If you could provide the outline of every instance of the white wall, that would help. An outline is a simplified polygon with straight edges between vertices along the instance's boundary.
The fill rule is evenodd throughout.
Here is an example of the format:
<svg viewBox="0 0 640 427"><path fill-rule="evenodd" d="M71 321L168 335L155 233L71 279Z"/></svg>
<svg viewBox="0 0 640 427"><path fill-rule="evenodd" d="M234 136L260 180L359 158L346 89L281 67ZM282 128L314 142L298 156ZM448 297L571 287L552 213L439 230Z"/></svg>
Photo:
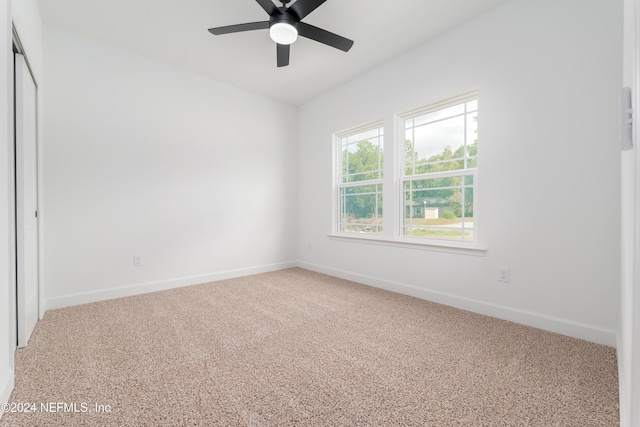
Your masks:
<svg viewBox="0 0 640 427"><path fill-rule="evenodd" d="M299 211L298 250L302 266L504 318L615 346L619 323L620 241L620 162L617 114L622 62L622 0L514 0L304 105L299 111L298 134ZM480 90L478 221L481 244L488 246L486 257L471 256L331 240L331 133L380 118L385 120L387 142L391 137L394 113L476 88ZM498 283L497 267L511 268L511 284Z"/></svg>
<svg viewBox="0 0 640 427"><path fill-rule="evenodd" d="M45 116L46 147L44 151L45 207L45 259L47 308L56 307L279 268L295 262L296 199L295 162L296 117L294 108L56 28L44 26L44 66L47 77ZM133 255L143 255L143 267L133 267Z"/></svg>

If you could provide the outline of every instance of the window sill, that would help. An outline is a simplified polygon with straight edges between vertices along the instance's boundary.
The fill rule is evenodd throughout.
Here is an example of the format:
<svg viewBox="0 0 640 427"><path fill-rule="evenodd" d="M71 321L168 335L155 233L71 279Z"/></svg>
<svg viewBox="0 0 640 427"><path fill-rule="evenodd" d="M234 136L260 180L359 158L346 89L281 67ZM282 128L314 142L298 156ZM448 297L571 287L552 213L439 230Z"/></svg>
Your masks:
<svg viewBox="0 0 640 427"><path fill-rule="evenodd" d="M412 249L432 251L465 255L478 256L485 256L488 249L481 245L467 243L467 244L446 241L440 242L426 241L419 241L409 238L401 240L390 240L382 237L370 236L362 236L342 234L328 234L331 240L369 244Z"/></svg>

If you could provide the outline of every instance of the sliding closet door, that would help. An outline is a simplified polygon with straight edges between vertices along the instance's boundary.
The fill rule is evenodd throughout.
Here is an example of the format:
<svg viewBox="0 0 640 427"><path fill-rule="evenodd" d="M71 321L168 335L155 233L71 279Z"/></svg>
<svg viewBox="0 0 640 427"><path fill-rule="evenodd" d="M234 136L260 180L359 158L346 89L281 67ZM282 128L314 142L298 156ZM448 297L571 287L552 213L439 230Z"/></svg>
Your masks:
<svg viewBox="0 0 640 427"><path fill-rule="evenodd" d="M38 232L37 195L37 153L36 86L23 56L15 53L15 115L16 199L17 299L18 348L26 346L38 319Z"/></svg>

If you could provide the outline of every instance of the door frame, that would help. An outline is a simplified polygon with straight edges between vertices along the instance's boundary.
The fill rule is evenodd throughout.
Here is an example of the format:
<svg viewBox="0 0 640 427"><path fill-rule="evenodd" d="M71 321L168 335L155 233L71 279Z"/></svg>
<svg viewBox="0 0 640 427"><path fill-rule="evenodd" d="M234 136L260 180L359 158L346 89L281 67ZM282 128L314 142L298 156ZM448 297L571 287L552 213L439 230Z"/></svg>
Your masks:
<svg viewBox="0 0 640 427"><path fill-rule="evenodd" d="M619 374L620 416L620 427L640 426L640 406L636 405L640 396L640 221L640 122L639 118L640 92L640 0L624 0L623 51L623 72L622 81L623 85L632 88L633 123L633 142L635 146L629 151L623 151L621 157L621 235L620 328L617 347Z"/></svg>

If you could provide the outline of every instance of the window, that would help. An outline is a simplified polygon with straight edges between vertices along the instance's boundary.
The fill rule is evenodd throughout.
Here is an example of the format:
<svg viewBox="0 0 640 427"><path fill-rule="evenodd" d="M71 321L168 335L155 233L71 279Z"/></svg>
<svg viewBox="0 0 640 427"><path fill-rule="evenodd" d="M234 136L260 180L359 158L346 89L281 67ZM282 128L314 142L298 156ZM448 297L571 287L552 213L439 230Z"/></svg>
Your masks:
<svg viewBox="0 0 640 427"><path fill-rule="evenodd" d="M405 246L426 245L433 247L450 248L467 253L485 250L477 244L477 225L474 215L477 211L478 129L478 92L473 92L396 115L394 139L387 141L387 159L384 163L384 127L381 121L335 134L334 230L336 237L372 239L380 243ZM383 216L383 199L388 212Z"/></svg>
<svg viewBox="0 0 640 427"><path fill-rule="evenodd" d="M475 242L474 223L475 198L474 193L477 172L478 128L478 104L477 93L466 96L409 112L401 115L398 124L403 130L403 141L398 141L404 154L403 169L400 179L402 190L402 215L401 236L426 239L450 240Z"/></svg>
<svg viewBox="0 0 640 427"><path fill-rule="evenodd" d="M381 234L383 230L382 218L383 178L383 126L378 122L373 124L336 135L337 144L339 149L337 160L338 182L337 187L339 212L337 228L339 232L374 234Z"/></svg>

